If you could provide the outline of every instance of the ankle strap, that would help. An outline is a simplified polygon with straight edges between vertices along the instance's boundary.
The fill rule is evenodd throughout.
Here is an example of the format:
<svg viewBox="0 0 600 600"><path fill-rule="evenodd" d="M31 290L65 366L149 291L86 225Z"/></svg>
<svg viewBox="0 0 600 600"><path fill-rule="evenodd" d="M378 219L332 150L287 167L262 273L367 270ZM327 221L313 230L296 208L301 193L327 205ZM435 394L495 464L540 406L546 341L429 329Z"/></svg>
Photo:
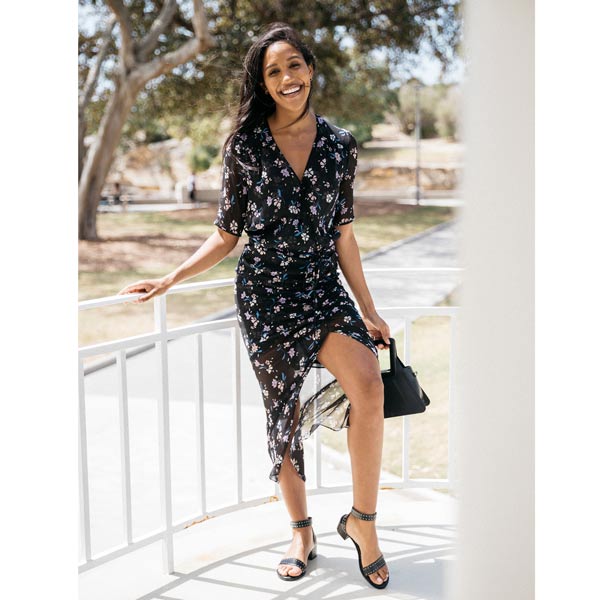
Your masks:
<svg viewBox="0 0 600 600"><path fill-rule="evenodd" d="M375 520L376 516L376 512L369 514L358 511L354 506L352 506L351 513L356 517L363 520L371 521Z"/></svg>
<svg viewBox="0 0 600 600"><path fill-rule="evenodd" d="M291 521L290 523L293 528L298 528L305 527L311 525L312 525L312 518L310 515L307 519L296 521Z"/></svg>

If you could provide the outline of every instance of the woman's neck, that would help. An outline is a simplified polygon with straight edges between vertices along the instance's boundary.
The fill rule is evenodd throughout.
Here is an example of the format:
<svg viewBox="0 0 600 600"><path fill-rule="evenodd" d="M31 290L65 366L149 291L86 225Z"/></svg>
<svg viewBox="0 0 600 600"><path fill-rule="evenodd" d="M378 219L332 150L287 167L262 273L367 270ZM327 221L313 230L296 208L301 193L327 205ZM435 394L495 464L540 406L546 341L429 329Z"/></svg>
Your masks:
<svg viewBox="0 0 600 600"><path fill-rule="evenodd" d="M268 117L269 126L273 132L284 127L289 123L292 123L302 113L294 113L276 108L276 112ZM311 108L301 120L288 127L281 131L291 135L305 132L308 128L312 130L316 122L316 116L313 110Z"/></svg>

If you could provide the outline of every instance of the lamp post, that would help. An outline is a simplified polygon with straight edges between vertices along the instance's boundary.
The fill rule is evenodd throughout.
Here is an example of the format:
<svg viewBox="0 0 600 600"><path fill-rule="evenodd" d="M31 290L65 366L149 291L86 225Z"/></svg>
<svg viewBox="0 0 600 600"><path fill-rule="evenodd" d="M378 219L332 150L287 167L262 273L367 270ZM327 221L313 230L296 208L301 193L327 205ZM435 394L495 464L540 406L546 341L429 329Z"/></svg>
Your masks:
<svg viewBox="0 0 600 600"><path fill-rule="evenodd" d="M417 83L415 86L415 134L416 156L416 204L419 205L421 196L420 181L420 141L421 133L420 110L420 94L421 84Z"/></svg>

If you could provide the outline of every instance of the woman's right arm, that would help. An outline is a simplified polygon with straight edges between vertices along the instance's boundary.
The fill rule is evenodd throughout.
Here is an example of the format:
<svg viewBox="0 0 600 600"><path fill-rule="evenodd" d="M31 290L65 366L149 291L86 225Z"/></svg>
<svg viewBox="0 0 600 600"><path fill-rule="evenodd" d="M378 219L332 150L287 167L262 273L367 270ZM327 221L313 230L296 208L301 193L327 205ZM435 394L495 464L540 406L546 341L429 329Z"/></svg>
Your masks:
<svg viewBox="0 0 600 600"><path fill-rule="evenodd" d="M129 285L122 289L118 294L145 293L142 297L132 301L132 303L140 303L149 300L155 296L165 293L169 288L185 280L209 270L224 259L235 247L240 237L217 228L215 232L202 244L194 254L170 273L159 279L142 280Z"/></svg>
<svg viewBox="0 0 600 600"><path fill-rule="evenodd" d="M166 292L171 286L210 269L226 257L236 245L244 228L247 202L246 200L248 185L235 155L242 153L248 161L249 148L235 137L224 153L222 177L222 188L216 217L213 223L217 228L192 256L164 278L139 281L124 288L118 294L135 293L146 293L132 303L145 302L155 296ZM257 161L251 157L251 162Z"/></svg>

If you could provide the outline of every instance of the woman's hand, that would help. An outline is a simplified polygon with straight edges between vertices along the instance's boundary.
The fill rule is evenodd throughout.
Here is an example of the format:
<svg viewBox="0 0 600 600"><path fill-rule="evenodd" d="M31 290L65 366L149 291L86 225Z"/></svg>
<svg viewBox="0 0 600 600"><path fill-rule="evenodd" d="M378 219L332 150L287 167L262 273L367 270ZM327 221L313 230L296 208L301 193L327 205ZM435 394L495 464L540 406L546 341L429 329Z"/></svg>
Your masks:
<svg viewBox="0 0 600 600"><path fill-rule="evenodd" d="M133 303L140 303L145 302L158 295L164 294L171 286L162 278L154 279L141 280L127 286L117 293L118 295L138 293L145 293L145 295L130 302Z"/></svg>
<svg viewBox="0 0 600 600"><path fill-rule="evenodd" d="M370 335L375 339L382 339L385 341L385 345L380 342L377 346L381 349L389 347L390 342L389 338L391 334L389 325L379 316L377 312L373 311L373 312L362 316L363 321L365 324Z"/></svg>

